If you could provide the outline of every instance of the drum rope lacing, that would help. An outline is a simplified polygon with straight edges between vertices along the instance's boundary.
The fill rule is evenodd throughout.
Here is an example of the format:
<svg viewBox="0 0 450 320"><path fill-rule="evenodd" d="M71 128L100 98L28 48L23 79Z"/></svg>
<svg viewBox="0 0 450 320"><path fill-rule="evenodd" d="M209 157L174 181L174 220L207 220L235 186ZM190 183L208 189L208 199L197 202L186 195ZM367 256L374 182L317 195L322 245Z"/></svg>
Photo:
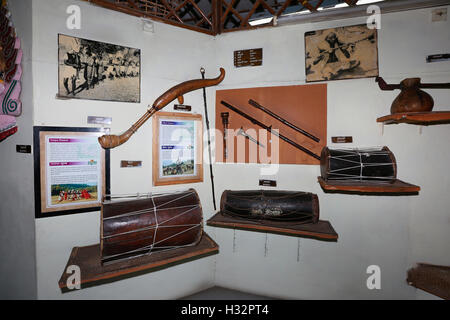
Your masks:
<svg viewBox="0 0 450 320"><path fill-rule="evenodd" d="M152 244L144 246L118 254L106 256L102 259L109 259L120 256L127 255L145 250L148 250L148 252L130 257L131 258L152 254L152 250L157 248L159 253L160 252L172 249L194 246L197 243L175 246L164 246L156 247L157 244L167 241L167 240L194 229L203 225L203 217L199 224L181 224L168 226L164 224L183 215L201 206L199 204L193 205L175 207L160 209L170 203L172 203L190 195L195 194L195 192L189 192L179 197L163 203L157 206L154 201L154 198L160 197L162 195L151 196L153 208L133 211L120 215L106 218L103 219L114 219L153 212L155 216L155 225L130 231L119 233L109 236L103 236L102 239L108 239L127 234L145 231L154 229L153 240ZM156 241L156 236L158 228L175 228L178 227L190 227L161 240ZM181 208L190 208L164 221L160 222L157 217L157 209L162 210L169 210L178 209ZM132 240L120 240L112 242L115 243L126 242ZM145 240L151 237L141 238L141 240ZM160 249L166 249L164 250L158 250Z"/></svg>
<svg viewBox="0 0 450 320"><path fill-rule="evenodd" d="M153 243L151 248L154 248L158 229L158 220L156 210L156 205L154 201L154 198L152 197L153 210L155 218L155 224L156 222L155 229L153 237Z"/></svg>
<svg viewBox="0 0 450 320"><path fill-rule="evenodd" d="M394 179L396 176L367 176L363 175L363 169L367 167L392 166L394 165L391 163L363 163L362 155L371 156L390 155L390 153L388 152L376 149L356 150L358 149L351 149L347 150L344 150L348 153L337 156L329 156L330 159L335 159L346 162L356 164L354 166L331 170L331 167L329 173L340 177L328 177L328 180L353 180L374 179L386 180L387 179ZM360 169L359 176L350 174L340 173L342 171L352 170L350 169ZM348 159L346 158L359 156L360 162Z"/></svg>
<svg viewBox="0 0 450 320"><path fill-rule="evenodd" d="M178 217L187 213L195 209L201 207L198 205L194 205L189 209L175 216L160 223L156 225L142 228L130 231L120 233L116 233L110 236L104 236L101 238L106 239L116 237L122 235L134 233L154 229L158 227L161 228L166 228L184 226L198 225L198 224L178 225L166 226L162 226L162 224L167 222ZM144 213L149 213L153 211L154 210L149 210ZM116 241L119 242L123 242L121 241ZM125 240L123 241L127 241L129 240Z"/></svg>

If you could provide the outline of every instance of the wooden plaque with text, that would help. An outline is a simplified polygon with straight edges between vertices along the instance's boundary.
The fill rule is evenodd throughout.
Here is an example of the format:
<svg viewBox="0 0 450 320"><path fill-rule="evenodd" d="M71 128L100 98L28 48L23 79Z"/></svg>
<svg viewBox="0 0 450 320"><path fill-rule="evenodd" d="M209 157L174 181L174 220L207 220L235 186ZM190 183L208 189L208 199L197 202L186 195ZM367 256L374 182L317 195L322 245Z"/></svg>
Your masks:
<svg viewBox="0 0 450 320"><path fill-rule="evenodd" d="M237 67L254 66L258 66L262 65L262 58L263 60L262 51L262 47L257 49L242 50L234 51L234 66Z"/></svg>

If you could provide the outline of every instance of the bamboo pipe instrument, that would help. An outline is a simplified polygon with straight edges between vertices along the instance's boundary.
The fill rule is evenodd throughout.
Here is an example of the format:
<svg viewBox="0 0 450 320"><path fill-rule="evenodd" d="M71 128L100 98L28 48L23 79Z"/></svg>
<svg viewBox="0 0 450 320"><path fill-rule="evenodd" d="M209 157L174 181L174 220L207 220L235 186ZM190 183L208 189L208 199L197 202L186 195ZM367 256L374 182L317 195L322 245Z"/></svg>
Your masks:
<svg viewBox="0 0 450 320"><path fill-rule="evenodd" d="M124 143L156 112L160 110L177 98L181 105L184 101L183 96L186 93L202 88L217 85L225 78L225 70L220 67L220 74L217 78L209 79L196 79L183 82L169 89L155 100L152 106L148 108L147 112L125 132L120 135L104 135L98 138L99 143L103 148L108 149L116 147Z"/></svg>
<svg viewBox="0 0 450 320"><path fill-rule="evenodd" d="M249 104L253 106L258 109L259 109L268 114L272 117L276 119L289 127L302 134L315 141L316 142L320 142L320 139L306 131L296 126L285 119L279 116L273 112L251 99L250 98L249 103Z"/></svg>

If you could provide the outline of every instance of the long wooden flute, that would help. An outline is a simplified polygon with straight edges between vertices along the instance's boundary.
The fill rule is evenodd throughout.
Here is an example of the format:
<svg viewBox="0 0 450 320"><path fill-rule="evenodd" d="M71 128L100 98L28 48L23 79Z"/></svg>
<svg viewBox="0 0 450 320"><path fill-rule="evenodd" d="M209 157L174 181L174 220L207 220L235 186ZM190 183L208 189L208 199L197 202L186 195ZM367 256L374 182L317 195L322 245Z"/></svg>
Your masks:
<svg viewBox="0 0 450 320"><path fill-rule="evenodd" d="M320 142L320 139L306 131L289 122L273 112L261 105L257 102L251 99L250 98L249 103L249 104L253 106L258 109L259 109L268 114L279 121L293 129L302 134L315 141L316 142Z"/></svg>
<svg viewBox="0 0 450 320"><path fill-rule="evenodd" d="M217 85L225 78L225 70L220 67L220 74L217 78L209 79L198 79L186 81L171 88L156 99L152 106L148 108L147 112L135 123L126 131L120 135L104 135L98 138L99 143L103 148L107 149L116 147L126 142L152 115L177 98L181 105L183 102L183 94L202 88Z"/></svg>

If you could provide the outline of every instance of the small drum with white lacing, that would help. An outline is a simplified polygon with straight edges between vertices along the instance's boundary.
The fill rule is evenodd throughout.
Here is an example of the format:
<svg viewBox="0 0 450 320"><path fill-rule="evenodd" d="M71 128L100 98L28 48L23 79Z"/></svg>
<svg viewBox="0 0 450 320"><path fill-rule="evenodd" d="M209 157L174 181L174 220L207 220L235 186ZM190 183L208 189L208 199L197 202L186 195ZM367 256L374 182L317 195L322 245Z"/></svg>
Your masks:
<svg viewBox="0 0 450 320"><path fill-rule="evenodd" d="M321 175L324 180L338 180L361 181L395 181L397 173L397 167L395 157L388 147L384 146L379 148L351 149L332 149L325 146L321 153Z"/></svg>
<svg viewBox="0 0 450 320"><path fill-rule="evenodd" d="M124 198L119 200L103 201L101 223L101 258L102 264L115 261L127 259L151 253L155 250L173 249L183 247L196 245L201 239L203 228L203 220L201 204L198 195L194 189L189 189L188 191L135 197L127 200Z"/></svg>

